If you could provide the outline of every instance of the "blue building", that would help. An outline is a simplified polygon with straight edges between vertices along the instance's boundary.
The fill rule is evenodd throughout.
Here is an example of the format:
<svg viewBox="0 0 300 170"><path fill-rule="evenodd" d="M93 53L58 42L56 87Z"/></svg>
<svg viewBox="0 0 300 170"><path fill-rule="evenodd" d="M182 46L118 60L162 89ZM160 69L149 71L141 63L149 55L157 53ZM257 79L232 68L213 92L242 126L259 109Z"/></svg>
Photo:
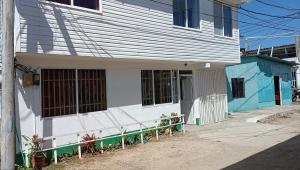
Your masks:
<svg viewBox="0 0 300 170"><path fill-rule="evenodd" d="M228 102L228 106L229 112L233 112L247 110L255 109L265 107L269 107L277 105L287 105L292 103L292 96L291 73L291 69L295 64L295 63L282 60L277 58L265 56L241 56L241 64L231 65L226 67L227 83Z"/></svg>

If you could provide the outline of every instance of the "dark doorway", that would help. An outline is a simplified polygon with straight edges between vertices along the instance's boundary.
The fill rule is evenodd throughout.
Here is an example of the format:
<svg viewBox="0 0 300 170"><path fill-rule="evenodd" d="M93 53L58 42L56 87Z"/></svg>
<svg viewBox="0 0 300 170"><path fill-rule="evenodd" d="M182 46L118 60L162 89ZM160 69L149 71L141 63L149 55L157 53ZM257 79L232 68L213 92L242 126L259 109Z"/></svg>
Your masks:
<svg viewBox="0 0 300 170"><path fill-rule="evenodd" d="M276 105L281 105L281 98L280 94L281 96L280 85L280 77L278 76L274 76L274 83L275 97L275 101Z"/></svg>

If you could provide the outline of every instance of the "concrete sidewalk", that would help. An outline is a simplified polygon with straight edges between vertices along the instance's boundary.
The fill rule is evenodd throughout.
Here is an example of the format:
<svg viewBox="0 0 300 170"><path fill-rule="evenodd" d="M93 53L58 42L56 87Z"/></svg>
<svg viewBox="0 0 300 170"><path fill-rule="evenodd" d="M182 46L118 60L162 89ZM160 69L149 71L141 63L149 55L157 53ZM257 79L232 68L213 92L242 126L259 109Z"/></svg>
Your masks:
<svg viewBox="0 0 300 170"><path fill-rule="evenodd" d="M236 112L230 113L230 117L233 118L245 118L247 122L250 122L255 123L262 119L264 119L270 116L283 113L291 112L296 111L300 111L300 104L293 104L291 105L277 106L273 107L265 108L254 110L244 111L240 112Z"/></svg>

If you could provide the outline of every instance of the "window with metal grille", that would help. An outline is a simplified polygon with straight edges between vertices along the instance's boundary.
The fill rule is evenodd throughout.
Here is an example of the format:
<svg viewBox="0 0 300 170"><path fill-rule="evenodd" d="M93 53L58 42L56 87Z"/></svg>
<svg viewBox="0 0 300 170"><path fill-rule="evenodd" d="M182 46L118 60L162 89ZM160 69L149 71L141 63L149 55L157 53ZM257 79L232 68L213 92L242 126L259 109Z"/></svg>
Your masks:
<svg viewBox="0 0 300 170"><path fill-rule="evenodd" d="M142 70L141 72L141 76L142 92L142 105L150 105L154 104L153 95L153 79L152 70Z"/></svg>
<svg viewBox="0 0 300 170"><path fill-rule="evenodd" d="M177 71L163 70L142 70L141 74L142 94L142 105L150 105L157 104L170 103L173 101L174 103L178 103L178 90L177 82L178 78ZM175 76L172 78L170 77Z"/></svg>
<svg viewBox="0 0 300 170"><path fill-rule="evenodd" d="M78 70L77 73L78 75L76 79L76 70L72 69L41 69L41 78L42 100L42 117L49 117L65 115L80 113L84 113L105 110L107 109L106 90L106 79L105 70ZM76 92L78 95L78 111L76 105ZM76 80L78 85L78 91L76 91Z"/></svg>
<svg viewBox="0 0 300 170"><path fill-rule="evenodd" d="M169 103L172 102L172 98L171 83L171 71L161 70L155 70L154 73L154 79L155 97L155 104Z"/></svg>
<svg viewBox="0 0 300 170"><path fill-rule="evenodd" d="M107 109L106 92L106 79L105 70L78 70L78 97L79 109L79 113L84 113L98 111L105 110Z"/></svg>
<svg viewBox="0 0 300 170"><path fill-rule="evenodd" d="M42 69L41 72L42 106L42 117L49 117L65 115L74 114L76 113L76 81L75 70L61 69Z"/></svg>
<svg viewBox="0 0 300 170"><path fill-rule="evenodd" d="M177 70L173 70L172 73L172 89L173 93L172 91L173 97L173 103L178 103L179 99L178 94L178 72Z"/></svg>
<svg viewBox="0 0 300 170"><path fill-rule="evenodd" d="M233 98L244 98L245 96L245 89L244 78L232 78L232 92Z"/></svg>

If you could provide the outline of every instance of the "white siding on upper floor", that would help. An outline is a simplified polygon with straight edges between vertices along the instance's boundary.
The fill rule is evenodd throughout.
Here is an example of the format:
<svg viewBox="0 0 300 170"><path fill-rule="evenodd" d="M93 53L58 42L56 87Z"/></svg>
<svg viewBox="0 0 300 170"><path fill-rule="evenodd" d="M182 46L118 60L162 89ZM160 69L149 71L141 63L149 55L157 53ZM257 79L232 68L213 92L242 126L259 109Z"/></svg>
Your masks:
<svg viewBox="0 0 300 170"><path fill-rule="evenodd" d="M237 14L233 11L233 37L221 37L214 35L213 10L213 3L209 0L200 0L201 12L201 30L187 29L173 26L172 0L159 0L155 1L147 0L102 0L103 4L103 14L95 13L63 6L51 3L40 2L42 0L17 0L17 12L19 17L20 27L20 33L17 52L55 54L117 58L149 59L187 61L208 62L217 62L236 63L240 61L239 54L239 34L237 22Z"/></svg>

